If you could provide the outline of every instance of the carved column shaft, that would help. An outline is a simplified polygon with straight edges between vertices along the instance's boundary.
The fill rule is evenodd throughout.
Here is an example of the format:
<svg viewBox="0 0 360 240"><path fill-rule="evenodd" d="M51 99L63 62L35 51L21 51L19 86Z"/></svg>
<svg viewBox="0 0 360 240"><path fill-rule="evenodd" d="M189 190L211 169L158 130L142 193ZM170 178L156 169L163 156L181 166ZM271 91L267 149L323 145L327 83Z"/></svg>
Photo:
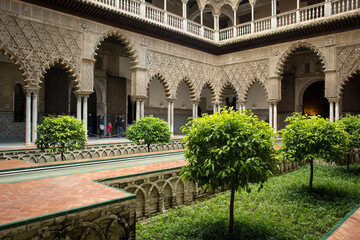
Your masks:
<svg viewBox="0 0 360 240"><path fill-rule="evenodd" d="M28 91L26 93L26 126L25 141L25 145L31 145L31 93L32 92Z"/></svg>
<svg viewBox="0 0 360 240"><path fill-rule="evenodd" d="M35 141L37 137L37 131L38 113L38 91L34 91L32 94L32 143L35 143Z"/></svg>

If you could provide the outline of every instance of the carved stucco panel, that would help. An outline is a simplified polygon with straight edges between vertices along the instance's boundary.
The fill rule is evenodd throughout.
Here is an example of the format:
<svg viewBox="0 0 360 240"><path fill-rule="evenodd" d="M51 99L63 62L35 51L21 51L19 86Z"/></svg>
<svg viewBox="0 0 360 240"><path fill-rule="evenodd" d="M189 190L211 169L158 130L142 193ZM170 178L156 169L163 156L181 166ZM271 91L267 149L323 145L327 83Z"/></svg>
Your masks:
<svg viewBox="0 0 360 240"><path fill-rule="evenodd" d="M22 62L24 66L24 70L26 77L27 85L39 87L40 81L47 67L53 64L51 61L62 59L70 64L78 77L80 69L81 53L80 43L81 37L81 33L64 29L11 16L0 13L0 47L6 47L13 54L15 58Z"/></svg>
<svg viewBox="0 0 360 240"><path fill-rule="evenodd" d="M196 97L200 95L201 89L206 82L210 82L213 83L213 86L220 86L220 84L215 84L221 79L222 73L220 75L221 70L219 67L204 63L180 57L152 51L147 52L146 62L148 78L149 80L156 75L159 74L164 78L170 89L170 93L171 97L175 97L177 88L180 82L187 78L192 84L196 93Z"/></svg>
<svg viewBox="0 0 360 240"><path fill-rule="evenodd" d="M354 45L342 47L338 47L337 50L337 68L338 76L340 84L340 89L351 76L351 75L360 70L360 44L356 44L358 45ZM338 90L341 91L341 89Z"/></svg>
<svg viewBox="0 0 360 240"><path fill-rule="evenodd" d="M264 88L265 92L267 92L266 86L266 82L269 77L269 66L268 59L259 60L239 63L223 66L223 68L234 87L239 91L238 96L241 100L245 100L246 95L253 83L255 81L259 82Z"/></svg>

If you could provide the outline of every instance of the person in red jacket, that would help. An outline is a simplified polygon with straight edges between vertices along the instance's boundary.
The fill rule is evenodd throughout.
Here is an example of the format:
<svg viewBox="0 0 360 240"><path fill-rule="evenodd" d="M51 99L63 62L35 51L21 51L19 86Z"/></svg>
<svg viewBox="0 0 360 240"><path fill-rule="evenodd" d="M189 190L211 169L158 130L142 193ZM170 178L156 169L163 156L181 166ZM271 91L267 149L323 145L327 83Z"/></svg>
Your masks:
<svg viewBox="0 0 360 240"><path fill-rule="evenodd" d="M112 125L110 121L107 126L106 133L105 137L107 134L111 139L111 133Z"/></svg>

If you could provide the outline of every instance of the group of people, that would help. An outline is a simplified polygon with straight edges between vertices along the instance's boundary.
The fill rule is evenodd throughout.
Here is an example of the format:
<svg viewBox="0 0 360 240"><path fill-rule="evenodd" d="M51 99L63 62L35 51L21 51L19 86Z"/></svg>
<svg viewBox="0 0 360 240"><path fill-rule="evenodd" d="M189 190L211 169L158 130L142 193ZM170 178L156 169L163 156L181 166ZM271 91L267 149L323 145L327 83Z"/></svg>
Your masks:
<svg viewBox="0 0 360 240"><path fill-rule="evenodd" d="M99 115L96 120L96 122L94 116L90 113L89 112L88 119L88 135L93 137L94 133L94 125L96 124L98 132L97 136L98 138L107 137L112 137L111 131L113 127L112 128L112 123L109 121L107 125L105 125L104 119L102 115ZM121 137L123 132L123 124L124 120L123 120L121 115L116 115L115 118L116 135L117 137Z"/></svg>

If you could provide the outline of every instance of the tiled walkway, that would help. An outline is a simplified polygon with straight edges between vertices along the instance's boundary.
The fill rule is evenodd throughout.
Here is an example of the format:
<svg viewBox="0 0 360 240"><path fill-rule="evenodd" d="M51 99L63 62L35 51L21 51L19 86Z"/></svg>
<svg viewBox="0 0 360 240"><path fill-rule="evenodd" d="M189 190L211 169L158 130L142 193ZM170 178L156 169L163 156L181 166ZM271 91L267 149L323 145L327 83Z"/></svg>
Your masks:
<svg viewBox="0 0 360 240"><path fill-rule="evenodd" d="M47 214L63 211L75 208L80 208L84 206L120 199L129 195L123 192L92 181L93 180L127 175L183 166L186 163L182 160L165 162L146 165L95 172L90 173L86 173L68 176L63 176L12 183L0 184L0 220L0 225L12 222L40 216Z"/></svg>
<svg viewBox="0 0 360 240"><path fill-rule="evenodd" d="M331 240L360 240L360 205L358 205L356 210L349 216L345 217L344 222L342 221L339 223L343 223L337 228L336 229L336 225L333 230L329 232L332 233L329 237L324 239Z"/></svg>

